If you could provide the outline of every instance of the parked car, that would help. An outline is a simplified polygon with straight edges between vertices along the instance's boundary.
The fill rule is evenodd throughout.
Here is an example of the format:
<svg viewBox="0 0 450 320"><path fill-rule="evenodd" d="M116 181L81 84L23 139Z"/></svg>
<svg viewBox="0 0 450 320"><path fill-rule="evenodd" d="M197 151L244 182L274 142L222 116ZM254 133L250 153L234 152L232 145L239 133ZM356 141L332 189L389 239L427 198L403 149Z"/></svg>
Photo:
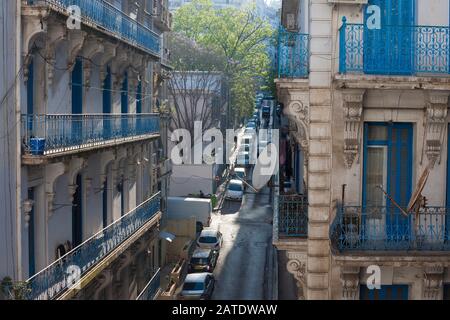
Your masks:
<svg viewBox="0 0 450 320"><path fill-rule="evenodd" d="M263 106L262 111L262 116L265 118L269 118L271 114L271 107L267 105L265 106Z"/></svg>
<svg viewBox="0 0 450 320"><path fill-rule="evenodd" d="M223 240L222 234L219 231L211 229L204 229L197 240L197 244L199 248L211 249L216 250L220 250Z"/></svg>
<svg viewBox="0 0 450 320"><path fill-rule="evenodd" d="M234 175L238 177L243 180L247 179L246 178L246 169L243 167L237 167L235 168L234 169Z"/></svg>
<svg viewBox="0 0 450 320"><path fill-rule="evenodd" d="M179 297L184 300L190 299L194 299L207 300L211 298L214 288L215 283L215 279L212 273L193 273L187 275L185 279L183 287Z"/></svg>
<svg viewBox="0 0 450 320"><path fill-rule="evenodd" d="M207 249L199 249L201 248L195 250L190 260L188 267L188 273L205 272L212 272L216 265L218 257L219 251L215 250Z"/></svg>
<svg viewBox="0 0 450 320"><path fill-rule="evenodd" d="M244 192L244 185L242 181L234 179L229 182L226 192L226 199L233 200L242 200Z"/></svg>
<svg viewBox="0 0 450 320"><path fill-rule="evenodd" d="M250 152L246 151L243 151L239 152L236 159L236 163L238 166L242 166L246 167L250 165Z"/></svg>

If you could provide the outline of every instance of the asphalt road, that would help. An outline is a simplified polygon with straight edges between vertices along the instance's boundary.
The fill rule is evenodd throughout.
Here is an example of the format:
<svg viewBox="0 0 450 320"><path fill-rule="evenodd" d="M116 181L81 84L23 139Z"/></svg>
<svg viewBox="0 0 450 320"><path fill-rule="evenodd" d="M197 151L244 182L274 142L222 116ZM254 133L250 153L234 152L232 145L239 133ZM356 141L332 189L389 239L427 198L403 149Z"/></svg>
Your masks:
<svg viewBox="0 0 450 320"><path fill-rule="evenodd" d="M265 188L258 194L246 193L242 202L225 201L221 212L213 216L212 226L218 228L224 236L224 241L214 273L217 281L212 298L214 300L238 300L271 299L273 270L271 260L273 256L272 243L272 208L270 202L270 188Z"/></svg>

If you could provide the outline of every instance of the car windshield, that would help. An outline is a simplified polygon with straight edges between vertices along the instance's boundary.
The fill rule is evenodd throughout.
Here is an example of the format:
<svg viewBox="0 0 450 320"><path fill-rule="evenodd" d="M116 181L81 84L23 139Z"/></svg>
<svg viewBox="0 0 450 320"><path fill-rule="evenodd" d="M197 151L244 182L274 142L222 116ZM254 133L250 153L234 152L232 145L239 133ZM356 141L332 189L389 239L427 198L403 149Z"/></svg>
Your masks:
<svg viewBox="0 0 450 320"><path fill-rule="evenodd" d="M246 175L242 172L236 172L236 174L235 172L236 176L240 177L242 180L245 176Z"/></svg>
<svg viewBox="0 0 450 320"><path fill-rule="evenodd" d="M213 236L202 236L204 237L200 237L199 240L200 243L208 243L210 244L215 243L217 242L217 238Z"/></svg>
<svg viewBox="0 0 450 320"><path fill-rule="evenodd" d="M198 265L207 265L208 263L208 258L192 258L191 260L191 264Z"/></svg>
<svg viewBox="0 0 450 320"><path fill-rule="evenodd" d="M201 282L185 282L183 288L183 290L194 291L199 291L204 289L204 284Z"/></svg>
<svg viewBox="0 0 450 320"><path fill-rule="evenodd" d="M230 184L228 188L229 190L234 191L242 191L242 186L237 184Z"/></svg>

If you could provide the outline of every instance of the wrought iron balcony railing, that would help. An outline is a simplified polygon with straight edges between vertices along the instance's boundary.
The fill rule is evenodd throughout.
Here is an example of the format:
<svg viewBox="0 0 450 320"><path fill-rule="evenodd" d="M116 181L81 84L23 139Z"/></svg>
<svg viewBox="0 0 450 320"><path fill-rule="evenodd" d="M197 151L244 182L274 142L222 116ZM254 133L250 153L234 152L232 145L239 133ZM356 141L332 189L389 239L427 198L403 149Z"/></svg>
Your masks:
<svg viewBox="0 0 450 320"><path fill-rule="evenodd" d="M278 78L304 78L308 76L309 72L309 35L300 33L287 31L282 27L280 26L278 38Z"/></svg>
<svg viewBox="0 0 450 320"><path fill-rule="evenodd" d="M123 11L104 0L28 0L28 5L48 5L51 9L63 14L68 15L67 7L72 6L78 6L81 11L81 21L86 24L107 32L116 37L132 45L140 48L156 56L160 56L160 38L158 34L129 16Z"/></svg>
<svg viewBox="0 0 450 320"><path fill-rule="evenodd" d="M279 225L278 230L280 237L307 237L308 233L308 204L307 197L303 195L279 195L278 202L278 208L279 212L278 221Z"/></svg>
<svg viewBox="0 0 450 320"><path fill-rule="evenodd" d="M138 296L136 300L154 300L156 297L158 293L160 286L160 280L161 276L160 273L160 269L158 269L146 286Z"/></svg>
<svg viewBox="0 0 450 320"><path fill-rule="evenodd" d="M343 23L340 29L340 73L359 73L379 75L418 75L423 74L448 75L450 71L450 50L449 27L445 26L382 26L380 30L375 29L371 30L362 24L348 24L343 16Z"/></svg>
<svg viewBox="0 0 450 320"><path fill-rule="evenodd" d="M27 281L29 293L27 295L29 300L49 300L55 298L75 284L71 282L73 274L79 270L79 277L82 277L91 269L128 239L155 216L160 210L160 193L157 193L143 203L75 248L32 277Z"/></svg>
<svg viewBox="0 0 450 320"><path fill-rule="evenodd" d="M450 251L450 211L444 207L427 207L420 210L419 214L409 213L407 217L400 213L400 209L387 207L375 207L346 206L338 208L337 214L330 230L330 238L334 247L340 251Z"/></svg>
<svg viewBox="0 0 450 320"><path fill-rule="evenodd" d="M160 127L159 114L64 114L54 115L50 114L48 115L22 115L22 122L23 141L25 153L33 155L47 155L101 145L116 142L120 142L143 136L159 134Z"/></svg>

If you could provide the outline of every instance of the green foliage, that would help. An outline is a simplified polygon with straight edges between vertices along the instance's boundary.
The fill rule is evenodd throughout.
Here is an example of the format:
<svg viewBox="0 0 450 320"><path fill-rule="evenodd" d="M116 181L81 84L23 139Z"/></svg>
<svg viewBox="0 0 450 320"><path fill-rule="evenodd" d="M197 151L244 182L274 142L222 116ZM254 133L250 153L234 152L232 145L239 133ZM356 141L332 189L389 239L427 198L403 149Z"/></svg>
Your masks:
<svg viewBox="0 0 450 320"><path fill-rule="evenodd" d="M214 9L210 0L195 0L191 3L183 6L174 13L174 31L178 34L190 39L217 57L222 62L214 61L215 70L224 72L230 81L231 104L236 118L250 115L254 108L255 92L261 85L270 87L273 82L273 75L270 71L270 58L267 52L267 46L273 38L275 32L269 23L257 15L253 6L249 6L242 10L234 8ZM212 68L199 63L196 69L205 68ZM181 60L177 67L186 68ZM190 55L187 50L185 55ZM195 59L205 61L207 59Z"/></svg>

